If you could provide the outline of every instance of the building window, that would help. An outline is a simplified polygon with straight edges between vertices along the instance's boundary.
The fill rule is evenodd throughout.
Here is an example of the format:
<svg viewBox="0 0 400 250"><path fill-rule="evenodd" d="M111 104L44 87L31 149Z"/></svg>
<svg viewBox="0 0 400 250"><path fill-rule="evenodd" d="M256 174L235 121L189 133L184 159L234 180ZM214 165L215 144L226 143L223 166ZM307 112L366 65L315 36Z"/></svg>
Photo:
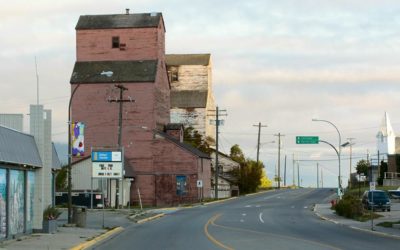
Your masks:
<svg viewBox="0 0 400 250"><path fill-rule="evenodd" d="M112 48L119 48L120 46L120 41L118 36L114 36L116 37L112 37Z"/></svg>
<svg viewBox="0 0 400 250"><path fill-rule="evenodd" d="M172 82L177 81L178 81L178 72L176 71L172 71L171 74L171 78Z"/></svg>

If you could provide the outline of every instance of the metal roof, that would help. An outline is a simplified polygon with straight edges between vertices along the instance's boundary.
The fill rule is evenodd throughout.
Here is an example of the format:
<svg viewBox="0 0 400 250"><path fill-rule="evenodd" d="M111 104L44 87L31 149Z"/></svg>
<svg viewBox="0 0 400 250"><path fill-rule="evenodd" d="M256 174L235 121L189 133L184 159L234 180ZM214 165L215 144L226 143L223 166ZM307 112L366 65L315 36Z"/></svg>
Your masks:
<svg viewBox="0 0 400 250"><path fill-rule="evenodd" d="M180 90L178 91L171 91L170 94L170 102L171 108L205 108L207 104L207 99L208 93L207 91L189 90Z"/></svg>
<svg viewBox="0 0 400 250"><path fill-rule="evenodd" d="M209 65L210 61L210 54L167 54L166 57L166 64L169 66L190 65L205 65L203 66Z"/></svg>
<svg viewBox="0 0 400 250"><path fill-rule="evenodd" d="M58 156L54 143L52 143L52 169L61 169L62 165Z"/></svg>
<svg viewBox="0 0 400 250"><path fill-rule="evenodd" d="M140 13L136 14L125 14L103 15L81 15L75 28L76 30L95 29L105 29L128 28L143 28L158 27L159 23L162 18L162 13Z"/></svg>
<svg viewBox="0 0 400 250"><path fill-rule="evenodd" d="M144 60L142 61L102 61L80 62L76 62L73 71L70 81L71 84L78 83L108 83L119 82L117 83L126 82L155 82L157 70L157 60Z"/></svg>
<svg viewBox="0 0 400 250"><path fill-rule="evenodd" d="M177 139L163 132L159 131L155 131L155 133L165 138L169 141L173 143L191 153L194 155L198 156L200 158L205 158L210 159L210 156L207 154L195 148L188 144L179 142Z"/></svg>
<svg viewBox="0 0 400 250"><path fill-rule="evenodd" d="M38 167L42 167L42 162L40 156L34 137L31 135L26 134L6 127L0 126L0 162L33 166Z"/></svg>

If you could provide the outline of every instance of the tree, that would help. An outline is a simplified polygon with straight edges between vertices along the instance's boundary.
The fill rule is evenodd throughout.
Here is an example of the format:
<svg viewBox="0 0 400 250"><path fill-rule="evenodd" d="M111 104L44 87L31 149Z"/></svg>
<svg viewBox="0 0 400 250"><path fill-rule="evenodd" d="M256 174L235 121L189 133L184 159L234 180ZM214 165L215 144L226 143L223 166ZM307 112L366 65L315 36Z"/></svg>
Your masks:
<svg viewBox="0 0 400 250"><path fill-rule="evenodd" d="M267 186L271 182L267 179L263 170L264 166L262 162L257 162L249 158L246 159L244 154L242 150L240 149L239 145L236 144L231 147L230 154L231 159L239 163L241 167L238 167L230 172L231 175L234 176L237 181L235 184L239 186L240 192L244 194L256 192L259 188L263 186Z"/></svg>
<svg viewBox="0 0 400 250"><path fill-rule="evenodd" d="M381 161L380 167L380 171L378 179L377 178L378 185L383 185L383 181L385 172L389 171L388 170L388 164L383 161Z"/></svg>
<svg viewBox="0 0 400 250"><path fill-rule="evenodd" d="M191 126L190 126L184 129L184 141L185 143L190 145L193 147L198 149L203 152L207 154L210 154L212 149L211 150L209 143L206 141L212 141L212 138L207 137L205 140L202 135L196 130Z"/></svg>
<svg viewBox="0 0 400 250"><path fill-rule="evenodd" d="M245 162L246 162L244 154L240 148L238 144L236 144L232 146L230 150L230 158L235 161L239 163L239 164L244 166Z"/></svg>
<svg viewBox="0 0 400 250"><path fill-rule="evenodd" d="M55 182L56 184L56 190L59 191L66 191L67 189L67 166L63 166L59 172L57 173Z"/></svg>
<svg viewBox="0 0 400 250"><path fill-rule="evenodd" d="M369 164L366 160L363 159L361 160L357 163L356 169L358 174L364 174L365 176L369 176L368 172Z"/></svg>
<svg viewBox="0 0 400 250"><path fill-rule="evenodd" d="M262 172L261 181L260 188L262 188L263 189L272 187L272 181L266 176L265 169Z"/></svg>

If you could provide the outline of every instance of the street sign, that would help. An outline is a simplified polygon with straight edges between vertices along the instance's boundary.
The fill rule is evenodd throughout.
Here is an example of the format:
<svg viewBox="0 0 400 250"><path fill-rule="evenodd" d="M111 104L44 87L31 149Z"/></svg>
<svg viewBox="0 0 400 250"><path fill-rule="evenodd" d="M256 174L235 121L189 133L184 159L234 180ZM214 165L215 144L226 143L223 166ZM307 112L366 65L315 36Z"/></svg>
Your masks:
<svg viewBox="0 0 400 250"><path fill-rule="evenodd" d="M197 187L199 188L203 187L203 184L202 180L197 180Z"/></svg>
<svg viewBox="0 0 400 250"><path fill-rule="evenodd" d="M122 152L120 151L92 151L92 162L121 162L122 160Z"/></svg>
<svg viewBox="0 0 400 250"><path fill-rule="evenodd" d="M376 182L370 182L370 191L372 191L376 190Z"/></svg>
<svg viewBox="0 0 400 250"><path fill-rule="evenodd" d="M319 142L319 137L317 136L296 136L296 144L318 144Z"/></svg>

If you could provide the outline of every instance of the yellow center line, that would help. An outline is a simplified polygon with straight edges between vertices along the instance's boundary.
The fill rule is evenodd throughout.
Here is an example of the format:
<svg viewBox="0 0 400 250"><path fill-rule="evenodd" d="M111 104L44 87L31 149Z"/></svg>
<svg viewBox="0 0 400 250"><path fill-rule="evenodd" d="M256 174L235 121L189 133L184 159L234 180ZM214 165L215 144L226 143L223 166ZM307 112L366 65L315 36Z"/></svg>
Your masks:
<svg viewBox="0 0 400 250"><path fill-rule="evenodd" d="M208 231L208 227L210 224L210 223L214 225L214 221L222 215L220 214L216 214L218 215L215 215L207 221L207 222L204 227L204 231L208 239L216 245L222 248L223 249L229 250L233 250L233 248L231 248L225 245L213 237Z"/></svg>
<svg viewBox="0 0 400 250"><path fill-rule="evenodd" d="M341 250L341 249L324 243L315 241L307 240L299 238L288 236L275 234L262 232L246 229L225 226L216 224L215 221L221 215L219 214L215 216L209 220L207 224L211 223L214 226L222 228L233 231L238 231L256 234L260 235L264 235L286 239L300 241L311 244L321 246L325 248L336 250Z"/></svg>

